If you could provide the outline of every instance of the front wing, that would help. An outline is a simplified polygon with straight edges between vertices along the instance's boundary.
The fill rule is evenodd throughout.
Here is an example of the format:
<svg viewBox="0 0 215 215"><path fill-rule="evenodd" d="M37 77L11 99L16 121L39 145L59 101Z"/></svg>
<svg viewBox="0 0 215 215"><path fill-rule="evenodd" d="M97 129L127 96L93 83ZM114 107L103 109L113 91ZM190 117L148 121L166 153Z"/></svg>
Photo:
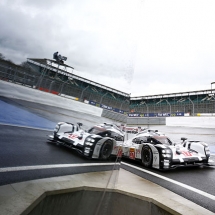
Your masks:
<svg viewBox="0 0 215 215"><path fill-rule="evenodd" d="M74 146L75 145L72 145L74 141L71 140L71 143L69 143L59 139L55 139L53 135L49 135L48 137L48 141L61 145L67 147L71 149L73 149L82 154L83 154L83 150L81 149L83 149L83 145L78 144Z"/></svg>

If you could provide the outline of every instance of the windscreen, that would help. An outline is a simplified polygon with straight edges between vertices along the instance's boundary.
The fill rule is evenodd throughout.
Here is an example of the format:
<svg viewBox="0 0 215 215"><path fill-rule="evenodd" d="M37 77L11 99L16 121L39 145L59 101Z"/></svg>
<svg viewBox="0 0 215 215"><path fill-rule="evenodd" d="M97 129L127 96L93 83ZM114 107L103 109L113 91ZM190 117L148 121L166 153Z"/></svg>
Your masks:
<svg viewBox="0 0 215 215"><path fill-rule="evenodd" d="M168 137L164 136L154 136L153 138L157 144L161 143L160 144L168 145L172 145L172 143Z"/></svg>

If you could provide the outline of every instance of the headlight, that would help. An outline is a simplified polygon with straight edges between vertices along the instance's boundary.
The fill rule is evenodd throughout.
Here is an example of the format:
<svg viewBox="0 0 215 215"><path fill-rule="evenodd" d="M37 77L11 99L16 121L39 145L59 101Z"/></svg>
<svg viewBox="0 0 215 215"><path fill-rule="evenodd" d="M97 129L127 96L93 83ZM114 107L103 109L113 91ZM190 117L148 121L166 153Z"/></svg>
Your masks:
<svg viewBox="0 0 215 215"><path fill-rule="evenodd" d="M171 158L171 154L162 154L162 157L165 158Z"/></svg>
<svg viewBox="0 0 215 215"><path fill-rule="evenodd" d="M85 142L86 145L92 146L94 144L91 142Z"/></svg>
<svg viewBox="0 0 215 215"><path fill-rule="evenodd" d="M163 152L161 153L166 154L171 154L171 150L170 149L166 149L161 151Z"/></svg>
<svg viewBox="0 0 215 215"><path fill-rule="evenodd" d="M162 151L160 152L162 152L161 156L162 158L171 159L172 155L172 151L169 149L162 149Z"/></svg>
<svg viewBox="0 0 215 215"><path fill-rule="evenodd" d="M94 145L95 139L90 137L86 138L85 144L89 146L90 146Z"/></svg>
<svg viewBox="0 0 215 215"><path fill-rule="evenodd" d="M95 141L95 139L88 137L86 140L86 142L90 142L94 143Z"/></svg>

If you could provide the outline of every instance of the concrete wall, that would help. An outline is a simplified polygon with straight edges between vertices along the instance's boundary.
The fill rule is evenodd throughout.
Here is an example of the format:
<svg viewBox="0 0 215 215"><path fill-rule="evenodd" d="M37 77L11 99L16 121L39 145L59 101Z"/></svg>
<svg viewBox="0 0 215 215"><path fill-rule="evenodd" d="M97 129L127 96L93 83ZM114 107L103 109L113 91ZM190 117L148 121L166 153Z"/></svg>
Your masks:
<svg viewBox="0 0 215 215"><path fill-rule="evenodd" d="M140 215L144 214L145 215L170 215L172 214L163 209L150 201L144 200L137 196L133 197L131 195L127 195L123 193L114 192L106 192L103 197L103 191L97 191L83 190L85 191L80 190L80 191L71 192L62 194L54 195L50 195L46 197L27 215L49 215L47 214L56 215L70 215L72 214L81 215L85 214L90 215L126 215L131 214Z"/></svg>
<svg viewBox="0 0 215 215"><path fill-rule="evenodd" d="M19 99L23 100L30 101L42 104L50 105L56 107L60 107L65 109L74 110L80 112L97 116L101 116L102 114L103 109L98 107L93 106L80 102L71 99L60 97L62 96L53 95L53 94L30 88L20 85L7 82L3 81L0 80L0 96L4 96L6 97Z"/></svg>
<svg viewBox="0 0 215 215"><path fill-rule="evenodd" d="M128 118L127 121L127 125L157 125L176 126L192 127L207 128L215 128L215 117L211 116L212 117L207 116L209 117L204 116L204 117L196 116L198 117L159 117L153 118L155 117L143 118Z"/></svg>
<svg viewBox="0 0 215 215"><path fill-rule="evenodd" d="M215 128L215 117L167 117L166 120L166 125L169 126L178 126L195 127L214 128Z"/></svg>
<svg viewBox="0 0 215 215"><path fill-rule="evenodd" d="M131 118L128 117L127 122L128 125L165 125L166 123L166 118L164 117L155 117L151 118L153 117L145 118L133 118L129 117Z"/></svg>

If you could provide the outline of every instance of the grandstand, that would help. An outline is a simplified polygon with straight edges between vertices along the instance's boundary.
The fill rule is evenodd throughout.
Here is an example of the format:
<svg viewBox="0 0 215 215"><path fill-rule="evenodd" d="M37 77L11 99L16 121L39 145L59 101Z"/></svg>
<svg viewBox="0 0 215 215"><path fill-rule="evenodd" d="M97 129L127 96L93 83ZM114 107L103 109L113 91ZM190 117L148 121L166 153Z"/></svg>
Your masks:
<svg viewBox="0 0 215 215"><path fill-rule="evenodd" d="M74 68L69 66L65 64L59 64L55 61L48 59L36 59L29 58L27 61L32 69L38 72L39 78L38 82L35 87L42 90L51 92L55 94L61 94L77 98L77 100L86 102L87 101L98 106L102 105L108 109L123 110L123 113L129 111L129 107L130 95L121 91L117 90L84 78L76 75L72 72Z"/></svg>
<svg viewBox="0 0 215 215"><path fill-rule="evenodd" d="M210 90L193 91L189 92L185 92L166 94L155 95L138 97L131 97L130 100L130 108L131 112L140 113L168 113L172 116L177 116L178 114L176 113L188 113L188 115L192 115L193 116L197 114L198 113L215 113L215 89L208 89Z"/></svg>
<svg viewBox="0 0 215 215"><path fill-rule="evenodd" d="M165 94L132 97L128 94L123 92L81 77L73 73L74 68L65 64L58 64L56 61L48 59L42 59L28 58L27 62L29 66L22 67L12 63L12 62L0 59L0 79L20 84L58 95L70 98L93 105L101 107L107 110L126 115L133 117L155 117L178 116L182 116L187 115L194 116L200 113L215 113L215 89L212 89L212 81L211 85L211 89L196 91Z"/></svg>

